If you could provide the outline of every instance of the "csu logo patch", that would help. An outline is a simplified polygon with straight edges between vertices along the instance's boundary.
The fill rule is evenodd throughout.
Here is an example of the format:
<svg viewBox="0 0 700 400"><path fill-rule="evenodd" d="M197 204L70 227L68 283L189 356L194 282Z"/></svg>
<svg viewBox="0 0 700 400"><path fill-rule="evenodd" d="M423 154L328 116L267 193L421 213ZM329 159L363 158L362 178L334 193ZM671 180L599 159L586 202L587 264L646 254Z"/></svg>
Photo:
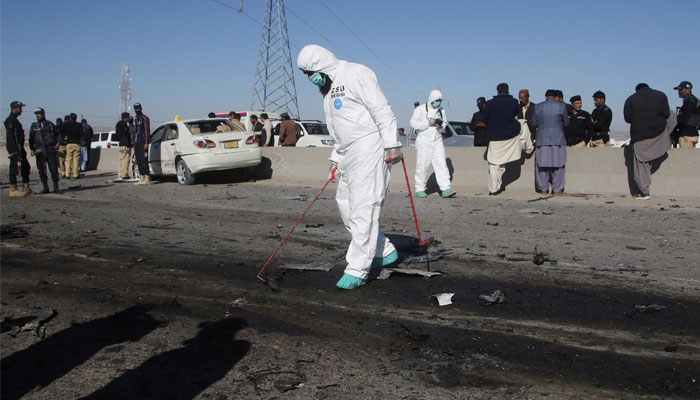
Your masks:
<svg viewBox="0 0 700 400"><path fill-rule="evenodd" d="M341 109L342 107L342 103L341 99L337 98L333 102L335 109Z"/></svg>

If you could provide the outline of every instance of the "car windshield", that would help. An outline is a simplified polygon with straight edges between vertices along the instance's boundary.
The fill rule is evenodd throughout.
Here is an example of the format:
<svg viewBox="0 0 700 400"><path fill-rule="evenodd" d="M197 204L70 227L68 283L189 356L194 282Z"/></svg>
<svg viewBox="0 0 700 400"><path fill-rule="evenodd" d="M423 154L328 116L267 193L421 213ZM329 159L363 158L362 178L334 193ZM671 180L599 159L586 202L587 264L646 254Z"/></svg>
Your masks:
<svg viewBox="0 0 700 400"><path fill-rule="evenodd" d="M203 120L187 122L184 124L193 135L213 133L219 132L242 131L242 129L225 119L212 119L208 120Z"/></svg>
<svg viewBox="0 0 700 400"><path fill-rule="evenodd" d="M469 128L468 123L464 122L453 121L449 121L449 123L452 127L457 135L473 135L473 134Z"/></svg>
<svg viewBox="0 0 700 400"><path fill-rule="evenodd" d="M302 124L306 130L310 135L329 135L329 132L327 128L327 125L323 123L313 123L303 122Z"/></svg>

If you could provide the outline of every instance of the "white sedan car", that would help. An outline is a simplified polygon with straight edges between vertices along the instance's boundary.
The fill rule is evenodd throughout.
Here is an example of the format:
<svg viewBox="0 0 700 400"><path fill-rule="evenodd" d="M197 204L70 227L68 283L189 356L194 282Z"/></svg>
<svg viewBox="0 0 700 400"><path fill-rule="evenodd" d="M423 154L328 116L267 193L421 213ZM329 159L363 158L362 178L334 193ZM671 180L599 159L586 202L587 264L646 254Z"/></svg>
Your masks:
<svg viewBox="0 0 700 400"><path fill-rule="evenodd" d="M176 176L179 183L185 185L190 185L194 183L196 174L211 171L218 171L258 166L261 162L261 151L258 145L255 133L245 131L225 119L214 118L167 122L157 127L151 134L149 150L149 163L151 174L157 176Z"/></svg>

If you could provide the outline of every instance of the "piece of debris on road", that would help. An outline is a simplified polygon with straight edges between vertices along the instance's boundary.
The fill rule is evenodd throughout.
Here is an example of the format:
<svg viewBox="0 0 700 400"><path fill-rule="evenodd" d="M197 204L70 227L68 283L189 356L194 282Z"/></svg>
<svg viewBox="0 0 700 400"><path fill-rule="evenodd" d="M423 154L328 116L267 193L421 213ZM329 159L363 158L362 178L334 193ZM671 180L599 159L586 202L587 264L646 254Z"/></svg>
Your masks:
<svg viewBox="0 0 700 400"><path fill-rule="evenodd" d="M310 263L304 264L285 264L277 267L281 269L294 270L319 271L329 272L336 264L316 261Z"/></svg>
<svg viewBox="0 0 700 400"><path fill-rule="evenodd" d="M482 305L487 306L491 306L489 305L503 303L505 300L505 295L499 290L495 290L492 294L488 295L481 295L480 294L479 299L483 301Z"/></svg>
<svg viewBox="0 0 700 400"><path fill-rule="evenodd" d="M18 227L14 224L2 224L0 228L2 239L24 238L29 234L25 229Z"/></svg>
<svg viewBox="0 0 700 400"><path fill-rule="evenodd" d="M377 279L384 280L389 278L392 273L397 273L407 275L417 275L429 278L438 275L442 274L439 272L432 272L414 269L400 268L383 268L380 273Z"/></svg>
<svg viewBox="0 0 700 400"><path fill-rule="evenodd" d="M665 310L667 309L665 306L657 304L652 304L648 305L635 305L635 310L641 312L651 312L651 313Z"/></svg>
<svg viewBox="0 0 700 400"><path fill-rule="evenodd" d="M412 263L428 262L440 260L448 251L443 250L439 250L437 251L429 252L426 254L414 256L410 256L402 260L402 263L408 265Z"/></svg>

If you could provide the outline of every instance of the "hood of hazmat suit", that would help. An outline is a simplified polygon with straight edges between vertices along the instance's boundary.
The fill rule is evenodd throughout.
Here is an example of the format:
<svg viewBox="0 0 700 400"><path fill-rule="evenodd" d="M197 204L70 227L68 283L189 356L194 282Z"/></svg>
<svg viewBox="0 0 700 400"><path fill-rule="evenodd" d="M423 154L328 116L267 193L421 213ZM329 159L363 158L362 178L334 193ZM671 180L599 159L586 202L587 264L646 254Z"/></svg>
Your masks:
<svg viewBox="0 0 700 400"><path fill-rule="evenodd" d="M335 154L346 151L354 142L371 135L376 135L384 149L397 148L402 146L397 137L397 125L395 116L389 103L379 85L375 73L365 66L337 59L329 50L317 45L307 45L300 51L297 61L298 66L301 70L325 73L333 82L330 90L324 97L324 110L329 133L335 142L334 151L331 159L335 160Z"/></svg>
<svg viewBox="0 0 700 400"><path fill-rule="evenodd" d="M423 141L427 140L432 141L442 140L442 133L445 129L445 121L447 121L446 113L442 106L434 109L431 103L438 99L442 99L443 96L440 90L432 90L429 95L428 100L426 104L422 104L415 108L412 117L410 121L411 127L415 129L418 136L416 140L420 139ZM440 119L444 122L441 127L430 126L429 121L432 119Z"/></svg>

